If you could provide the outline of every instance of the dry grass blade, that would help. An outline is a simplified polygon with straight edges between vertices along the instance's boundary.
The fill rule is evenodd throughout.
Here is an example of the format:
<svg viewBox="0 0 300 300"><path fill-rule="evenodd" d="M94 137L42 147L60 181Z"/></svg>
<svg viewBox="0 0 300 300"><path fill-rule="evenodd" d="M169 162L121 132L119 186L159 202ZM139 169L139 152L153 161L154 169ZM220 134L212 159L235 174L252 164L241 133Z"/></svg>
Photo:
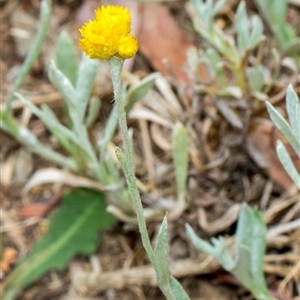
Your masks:
<svg viewBox="0 0 300 300"><path fill-rule="evenodd" d="M33 187L37 185L48 183L60 183L65 184L69 186L76 187L84 187L93 189L101 191L110 191L117 190L120 186L103 186L98 182L88 179L88 178L75 175L69 172L58 169L52 168L45 168L47 169L42 169L34 173L34 174L29 180L25 186L23 192L26 193Z"/></svg>
<svg viewBox="0 0 300 300"><path fill-rule="evenodd" d="M200 226L208 233L212 235L213 235L219 232L223 231L237 221L239 213L241 208L241 204L235 204L228 209L225 214L213 222L209 223L207 220L207 217L204 209L203 208L199 208L197 214L198 212L198 221Z"/></svg>

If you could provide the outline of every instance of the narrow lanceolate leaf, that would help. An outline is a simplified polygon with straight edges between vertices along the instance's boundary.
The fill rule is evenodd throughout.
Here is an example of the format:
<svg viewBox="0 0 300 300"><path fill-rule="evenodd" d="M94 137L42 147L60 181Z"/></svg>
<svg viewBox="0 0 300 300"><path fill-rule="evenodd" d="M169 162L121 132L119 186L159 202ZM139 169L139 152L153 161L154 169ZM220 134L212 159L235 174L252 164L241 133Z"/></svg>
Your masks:
<svg viewBox="0 0 300 300"><path fill-rule="evenodd" d="M300 143L295 136L289 124L288 123L282 116L273 106L270 102L266 102L268 112L271 118L271 119L275 125L282 133L289 142L299 156L300 156Z"/></svg>
<svg viewBox="0 0 300 300"><path fill-rule="evenodd" d="M47 127L52 133L53 135L57 137L60 142L64 145L65 145L71 141L77 145L82 147L82 145L74 133L68 128L61 124L55 115L51 108L46 105L42 105L40 109L20 94L15 92L15 96L34 114L41 120L42 120Z"/></svg>
<svg viewBox="0 0 300 300"><path fill-rule="evenodd" d="M237 263L242 265L243 269L247 269L248 274L251 274L256 286L260 286L263 290L265 287L265 283L263 269L263 260L265 252L266 246L266 227L263 220L261 213L256 209L253 210L245 204L243 204L238 221L236 236L235 247L235 253L238 260ZM250 257L250 261L245 258L245 249L247 249L249 253ZM245 285L247 280L243 281L239 278Z"/></svg>
<svg viewBox="0 0 300 300"><path fill-rule="evenodd" d="M77 75L78 64L77 51L74 43L70 35L65 31L63 31L59 36L56 44L55 55L55 60L58 67L68 78L73 85L74 86L75 86Z"/></svg>
<svg viewBox="0 0 300 300"><path fill-rule="evenodd" d="M170 278L171 274L169 269L168 258L168 246L167 225L167 221L166 216L163 221L157 237L156 243L154 251L155 268L157 272L158 281L158 285L166 287L169 283Z"/></svg>
<svg viewBox="0 0 300 300"><path fill-rule="evenodd" d="M255 0L261 13L264 17L273 33L275 38L277 41L280 47L284 50L288 49L295 39L296 37L294 30L286 20L286 14L288 6L288 1L260 0Z"/></svg>
<svg viewBox="0 0 300 300"><path fill-rule="evenodd" d="M168 245L167 222L167 218L165 217L163 221L157 237L156 244L154 250L154 265L156 272L158 284L161 289L168 300L188 300L190 299L180 284L171 274L168 261Z"/></svg>
<svg viewBox="0 0 300 300"><path fill-rule="evenodd" d="M242 53L244 56L244 52L247 50L249 43L249 22L246 11L245 3L244 1L240 2L240 3L236 12L235 23L236 21L236 30L237 28L239 46Z"/></svg>
<svg viewBox="0 0 300 300"><path fill-rule="evenodd" d="M250 18L252 27L251 31L250 36L249 38L250 42L248 46L248 49L252 49L253 48L262 40L263 34L263 24L260 18L256 15L254 15L251 19Z"/></svg>
<svg viewBox="0 0 300 300"><path fill-rule="evenodd" d="M188 135L186 129L183 124L177 123L174 128L172 146L174 164L176 181L177 199L179 199L181 195L185 192L188 168Z"/></svg>
<svg viewBox="0 0 300 300"><path fill-rule="evenodd" d="M281 141L277 141L277 145L276 149L277 155L281 163L290 177L299 189L300 189L300 175L297 170L292 161L291 158L286 149Z"/></svg>
<svg viewBox="0 0 300 300"><path fill-rule="evenodd" d="M21 261L7 279L4 287L5 295L16 289L20 290L36 280L46 272L51 269L57 269L61 270L65 268L74 255L78 253L87 255L93 252L97 246L99 230L110 228L114 223L114 217L106 211L106 205L104 199L104 194L94 191L86 189L74 189L63 197L63 205L52 219L49 227L49 231L46 236L36 243L31 253Z"/></svg>
<svg viewBox="0 0 300 300"><path fill-rule="evenodd" d="M160 73L153 73L148 76L144 78L139 82L131 87L128 91L126 97L125 103L126 107L126 111L129 112L135 103L142 99L152 87L154 84L159 74Z"/></svg>
<svg viewBox="0 0 300 300"><path fill-rule="evenodd" d="M182 286L177 279L172 276L170 280L172 294L174 295L176 300L190 300L189 296L187 294Z"/></svg>
<svg viewBox="0 0 300 300"><path fill-rule="evenodd" d="M226 246L226 243L224 238L223 237L215 238L212 239L212 244L209 243L204 240L198 236L189 224L185 225L187 235L190 240L197 249L215 257L215 258L226 270L231 271L234 266L234 261Z"/></svg>
<svg viewBox="0 0 300 300"><path fill-rule="evenodd" d="M292 86L293 85L289 85L287 90L286 101L286 106L290 123L292 131L293 131L295 137L299 144L300 144L300 104L299 99L295 91ZM300 157L300 152L299 155Z"/></svg>
<svg viewBox="0 0 300 300"><path fill-rule="evenodd" d="M75 102L75 91L73 86L71 82L67 76L58 68L54 62L51 62L49 69L48 75L50 80L52 83L59 91L63 97L68 107L68 108L73 107L75 107L76 103Z"/></svg>
<svg viewBox="0 0 300 300"><path fill-rule="evenodd" d="M79 67L76 85L76 105L79 118L79 122L83 122L86 111L88 102L90 98L96 75L99 64L99 61L95 59L91 59L84 54L82 56L82 60Z"/></svg>
<svg viewBox="0 0 300 300"><path fill-rule="evenodd" d="M263 90L262 89L264 82L264 71L262 66L260 65L257 66L248 68L247 68L246 72L250 87L251 91L255 92L259 92Z"/></svg>

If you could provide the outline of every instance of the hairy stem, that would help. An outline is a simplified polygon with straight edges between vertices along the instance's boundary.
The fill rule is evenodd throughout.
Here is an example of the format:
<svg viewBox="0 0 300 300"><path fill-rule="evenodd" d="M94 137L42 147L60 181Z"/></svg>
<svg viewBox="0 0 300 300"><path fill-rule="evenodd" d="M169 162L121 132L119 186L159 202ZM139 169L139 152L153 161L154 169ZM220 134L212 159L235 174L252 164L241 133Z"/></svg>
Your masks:
<svg viewBox="0 0 300 300"><path fill-rule="evenodd" d="M137 217L138 225L140 232L142 240L143 245L148 255L152 264L154 262L153 255L153 249L149 238L141 200L137 185L136 184L134 160L133 150L131 140L128 131L126 117L125 104L123 99L121 83L121 70L124 62L125 61L116 57L113 57L108 60L110 67L112 76L112 80L114 89L115 105L116 105L119 119L119 127L120 125L123 141L123 153L119 149L116 153L121 163L125 176L128 187L129 192L133 202Z"/></svg>

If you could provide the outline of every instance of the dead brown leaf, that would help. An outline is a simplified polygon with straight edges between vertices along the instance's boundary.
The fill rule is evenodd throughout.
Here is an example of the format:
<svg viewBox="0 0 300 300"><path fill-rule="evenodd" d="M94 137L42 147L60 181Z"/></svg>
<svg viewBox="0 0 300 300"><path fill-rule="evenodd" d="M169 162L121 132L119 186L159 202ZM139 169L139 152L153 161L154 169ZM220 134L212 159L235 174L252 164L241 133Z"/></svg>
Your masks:
<svg viewBox="0 0 300 300"><path fill-rule="evenodd" d="M193 46L192 41L180 29L171 15L168 9L168 7L158 3L147 3L142 5L141 14L142 24L138 36L140 46L140 50L149 60L153 67L164 75L170 75L171 71L178 80L185 83L188 82L188 77L184 69L187 59L187 50Z"/></svg>

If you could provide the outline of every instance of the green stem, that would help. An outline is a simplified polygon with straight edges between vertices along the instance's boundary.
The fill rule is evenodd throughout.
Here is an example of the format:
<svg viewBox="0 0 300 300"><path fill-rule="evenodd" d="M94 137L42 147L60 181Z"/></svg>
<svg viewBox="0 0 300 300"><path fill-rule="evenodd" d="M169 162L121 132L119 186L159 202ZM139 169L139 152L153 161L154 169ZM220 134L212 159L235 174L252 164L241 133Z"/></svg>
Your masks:
<svg viewBox="0 0 300 300"><path fill-rule="evenodd" d="M144 216L142 203L136 182L135 173L133 150L132 145L128 131L124 102L122 94L121 81L121 72L124 60L120 59L116 57L113 57L108 60L112 76L112 79L114 90L115 101L117 109L119 120L119 125L121 130L123 141L123 148L124 154L117 153L123 169L128 187L129 192L131 196L135 209L137 217L138 224L141 235L143 245L147 253L152 264L153 264L154 260L154 255L150 240L148 234L146 223Z"/></svg>
<svg viewBox="0 0 300 300"><path fill-rule="evenodd" d="M236 85L241 88L242 91L244 95L247 93L247 84L245 76L245 67L243 63L244 62L239 62L241 63L235 64L231 67L233 68L231 68L234 75L234 77L236 81Z"/></svg>
<svg viewBox="0 0 300 300"><path fill-rule="evenodd" d="M234 78L235 76L237 86L239 86L243 92L243 94L245 93L246 89L246 85L244 77L244 75L239 69L235 69L233 70L234 74Z"/></svg>

